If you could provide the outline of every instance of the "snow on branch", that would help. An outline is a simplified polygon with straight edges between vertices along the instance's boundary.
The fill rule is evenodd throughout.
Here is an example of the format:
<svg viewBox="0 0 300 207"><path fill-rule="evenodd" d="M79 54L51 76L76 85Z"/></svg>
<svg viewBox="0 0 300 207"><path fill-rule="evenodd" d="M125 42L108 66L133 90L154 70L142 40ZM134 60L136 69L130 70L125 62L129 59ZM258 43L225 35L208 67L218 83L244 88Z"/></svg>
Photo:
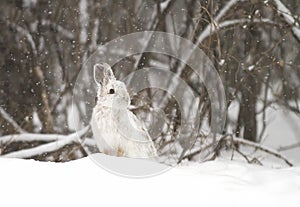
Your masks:
<svg viewBox="0 0 300 207"><path fill-rule="evenodd" d="M26 133L26 131L20 127L6 111L1 107L0 108L0 114L2 117L4 119L13 126L16 131L20 133Z"/></svg>
<svg viewBox="0 0 300 207"><path fill-rule="evenodd" d="M295 19L290 11L281 1L282 0L274 0L274 2L276 5L277 9L277 13L282 16L286 23L292 26L292 32L299 42L300 42L300 31L299 24Z"/></svg>
<svg viewBox="0 0 300 207"><path fill-rule="evenodd" d="M29 149L20 150L20 151L13 152L3 155L3 157L12 158L28 158L46 153L52 152L57 150L69 144L79 142L79 139L83 137L88 131L90 127L89 125L81 130L72 134L65 136L64 137L64 138L50 143L44 144L40 146ZM48 137L49 139L49 134Z"/></svg>
<svg viewBox="0 0 300 207"><path fill-rule="evenodd" d="M63 139L67 136L63 135L55 134L40 134L28 133L25 133L21 134L16 134L8 135L1 137L0 138L0 143L5 144L5 143L18 142L24 142L41 141L46 141L46 142L62 140Z"/></svg>

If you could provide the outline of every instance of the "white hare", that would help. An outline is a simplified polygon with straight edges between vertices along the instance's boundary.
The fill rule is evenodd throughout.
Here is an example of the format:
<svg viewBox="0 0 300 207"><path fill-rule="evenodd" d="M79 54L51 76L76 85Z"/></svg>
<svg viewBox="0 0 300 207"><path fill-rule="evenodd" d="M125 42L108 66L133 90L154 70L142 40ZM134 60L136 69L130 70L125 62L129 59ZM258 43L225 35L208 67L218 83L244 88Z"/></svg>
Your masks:
<svg viewBox="0 0 300 207"><path fill-rule="evenodd" d="M94 78L98 86L96 107L94 107L91 122L92 131L98 147L100 151L108 155L129 157L136 158L152 158L157 156L157 152L151 139L147 131L141 122L137 118L128 108L130 104L130 97L124 83L116 79L110 66L104 63L94 65Z"/></svg>

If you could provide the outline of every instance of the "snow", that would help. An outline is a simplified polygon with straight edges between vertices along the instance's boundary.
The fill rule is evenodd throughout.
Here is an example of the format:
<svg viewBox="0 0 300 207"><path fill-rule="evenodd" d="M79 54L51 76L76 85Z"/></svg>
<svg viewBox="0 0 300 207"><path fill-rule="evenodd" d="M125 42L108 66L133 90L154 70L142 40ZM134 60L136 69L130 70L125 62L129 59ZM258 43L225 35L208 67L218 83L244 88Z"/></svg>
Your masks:
<svg viewBox="0 0 300 207"><path fill-rule="evenodd" d="M223 66L225 62L224 58L223 60L222 58L219 63L219 65Z"/></svg>
<svg viewBox="0 0 300 207"><path fill-rule="evenodd" d="M160 5L161 10L163 11L167 8L171 1L172 0L168 0L161 2Z"/></svg>
<svg viewBox="0 0 300 207"><path fill-rule="evenodd" d="M107 206L206 206L270 206L275 207L284 206L295 207L300 205L300 168L272 169L258 166L223 160L212 161L204 163L186 163L182 166L174 168L160 175L142 179L130 179L112 174L99 167L88 158L65 163L37 162L39 161L0 158L0 166L1 186L0 190L1 200L1 206ZM134 159L122 158L115 159L121 159L124 164ZM101 157L106 155L96 154Z"/></svg>
<svg viewBox="0 0 300 207"><path fill-rule="evenodd" d="M46 134L48 135L43 134L25 133L21 134L17 134L7 135L0 137L0 141L2 145L3 144L15 141L25 142L36 141L55 141L63 139L67 137L65 135L53 134Z"/></svg>
<svg viewBox="0 0 300 207"><path fill-rule="evenodd" d="M299 137L300 127L299 117L295 114L279 108L280 107L272 107L267 109L267 123L268 125L266 129L266 136L263 142L264 145L274 149L278 149L282 147L287 146L298 143L300 143ZM280 152L281 154L285 156L295 165L300 166L300 157L299 155L300 151L300 147Z"/></svg>
<svg viewBox="0 0 300 207"><path fill-rule="evenodd" d="M294 34L297 38L299 41L300 39L300 31L298 22L295 20L290 11L280 0L274 0L275 3L278 9L277 12L281 15L282 15L287 24L294 26L292 28L292 30Z"/></svg>
<svg viewBox="0 0 300 207"><path fill-rule="evenodd" d="M253 65L252 65L248 67L248 70L251 71L253 70L255 66Z"/></svg>
<svg viewBox="0 0 300 207"><path fill-rule="evenodd" d="M278 150L287 146L296 144L300 142L299 136L300 130L300 125L299 116L293 113L283 109L279 106L276 103L267 108L266 113L266 120L267 126L262 140L260 144L271 149ZM299 155L300 151L300 147L289 149L290 150L279 151L279 153L286 157L286 158L296 166L300 166L300 157ZM233 101L228 110L228 119L229 123L236 123L238 118L239 106L238 102ZM235 128L229 125L228 129L228 133L234 132ZM261 131L262 127L262 123L259 121L258 124L258 131ZM258 103L257 107L259 112L263 106ZM258 121L262 119L262 114L261 113L257 118ZM263 159L269 159L270 157L265 158L265 154ZM269 99L272 100L272 96L269 97Z"/></svg>

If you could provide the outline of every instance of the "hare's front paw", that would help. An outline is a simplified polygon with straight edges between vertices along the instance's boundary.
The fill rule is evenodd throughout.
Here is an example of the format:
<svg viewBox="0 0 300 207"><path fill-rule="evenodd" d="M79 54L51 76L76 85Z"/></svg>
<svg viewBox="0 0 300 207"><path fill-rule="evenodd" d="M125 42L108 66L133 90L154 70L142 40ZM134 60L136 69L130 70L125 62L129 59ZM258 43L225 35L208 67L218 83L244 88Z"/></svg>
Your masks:
<svg viewBox="0 0 300 207"><path fill-rule="evenodd" d="M120 147L118 147L117 152L117 156L119 157L123 157L124 155L124 150Z"/></svg>
<svg viewBox="0 0 300 207"><path fill-rule="evenodd" d="M110 155L109 152L109 150L105 149L103 151L104 154L109 155Z"/></svg>

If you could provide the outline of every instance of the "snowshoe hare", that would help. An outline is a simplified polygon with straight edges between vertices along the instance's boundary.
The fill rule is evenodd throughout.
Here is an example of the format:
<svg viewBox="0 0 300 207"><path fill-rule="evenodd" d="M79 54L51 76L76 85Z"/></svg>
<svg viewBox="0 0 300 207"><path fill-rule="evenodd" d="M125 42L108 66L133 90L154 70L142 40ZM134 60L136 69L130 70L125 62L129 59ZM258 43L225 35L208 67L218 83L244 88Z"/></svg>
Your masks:
<svg viewBox="0 0 300 207"><path fill-rule="evenodd" d="M151 139L147 131L143 125L133 113L128 108L130 104L130 97L124 83L116 79L110 66L104 63L94 65L94 79L98 85L97 98L98 99L93 111L91 122L92 131L98 147L100 151L108 155L129 157L136 158L152 158L157 156L157 152Z"/></svg>

